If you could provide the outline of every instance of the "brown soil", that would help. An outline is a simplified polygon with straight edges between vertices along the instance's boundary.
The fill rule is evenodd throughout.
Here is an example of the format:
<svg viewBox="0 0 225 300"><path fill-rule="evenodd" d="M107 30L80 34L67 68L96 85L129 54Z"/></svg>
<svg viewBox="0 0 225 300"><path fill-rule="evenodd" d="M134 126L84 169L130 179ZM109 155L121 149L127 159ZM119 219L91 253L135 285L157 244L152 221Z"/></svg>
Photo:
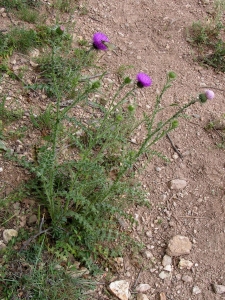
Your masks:
<svg viewBox="0 0 225 300"><path fill-rule="evenodd" d="M214 90L216 97L204 105L197 104L189 108L187 112L188 118L180 119L179 127L170 134L172 141L179 149L184 158L177 157L171 146L169 140L165 138L157 144L157 149L170 158L171 162L167 164L159 158L153 159L140 176L143 187L148 193L151 209L137 207L133 212L140 224L134 228L134 234L146 246L139 264L130 261L128 257L124 257L124 268L117 273L114 279L127 279L131 284L146 283L150 284L151 289L145 293L151 299L157 299L160 292L164 292L168 300L188 299L211 300L224 298L212 291L211 283L225 284L225 219L224 214L225 202L224 193L225 159L224 149L220 149L215 143L221 142L218 132L214 131L207 131L203 128L212 119L221 117L223 113L225 76L221 73L216 73L212 70L201 67L194 59L193 49L186 40L186 28L195 21L206 19L212 8L212 2L204 6L204 1L185 0L173 0L169 1L159 0L113 1L107 0L99 1L89 0L87 4L88 13L82 16L76 11L72 17L76 24L74 34L89 40L93 33L100 31L105 33L118 48L115 52L108 51L100 59L101 65L105 64L109 72L108 78L115 78L115 73L121 65L133 65L126 73L133 77L140 71L148 73L153 78L153 84L151 88L139 90L138 99L140 115L143 111L151 113L156 93L162 88L167 72L171 70L175 71L177 75L177 80L164 96L163 106L168 106L174 102L183 104L203 91L206 86ZM191 270L180 270L177 266L180 259L173 259L173 266L172 277L164 280L158 278L162 268L162 260L169 239L178 233L188 237L194 245L190 255L184 257L194 263ZM4 168L1 177L1 182L7 182L9 188L27 177L20 168L0 160L0 166ZM182 191L173 191L168 188L168 182L173 179L183 179L187 180L187 186ZM115 299L105 294L104 289L90 299ZM190 275L194 280L190 283L183 282L180 277L184 274ZM201 294L193 295L192 290L193 286L198 286L201 290ZM154 259L146 259L145 254L146 249L152 252ZM1 23L7 27L10 23L8 19L0 17ZM29 102L23 99L23 106L29 111ZM170 114L170 110L164 110L162 116L166 117ZM141 132L135 138L137 142L141 139ZM131 299L137 299L134 292ZM40 107L44 101L40 99ZM35 136L32 132L31 138Z"/></svg>

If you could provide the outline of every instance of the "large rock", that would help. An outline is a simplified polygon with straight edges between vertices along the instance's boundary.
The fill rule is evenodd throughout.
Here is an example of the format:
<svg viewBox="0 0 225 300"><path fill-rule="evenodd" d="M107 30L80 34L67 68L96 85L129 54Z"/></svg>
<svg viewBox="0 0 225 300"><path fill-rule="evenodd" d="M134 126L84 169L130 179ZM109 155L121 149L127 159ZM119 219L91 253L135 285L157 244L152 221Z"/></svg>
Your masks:
<svg viewBox="0 0 225 300"><path fill-rule="evenodd" d="M169 183L169 188L173 190L174 188L174 190L178 190L182 189L186 187L187 183L185 180L179 179L174 179L175 180L171 180Z"/></svg>
<svg viewBox="0 0 225 300"><path fill-rule="evenodd" d="M184 236L180 235L176 235L169 241L168 246L166 251L167 255L172 256L179 256L189 254L191 250L192 246L192 244L188 238Z"/></svg>
<svg viewBox="0 0 225 300"><path fill-rule="evenodd" d="M14 237L17 237L18 235L18 231L14 229L5 229L3 232L3 239L6 244Z"/></svg>
<svg viewBox="0 0 225 300"><path fill-rule="evenodd" d="M121 300L128 300L129 298L129 282L128 282L124 280L119 280L121 281L117 281L110 283L109 288L112 293Z"/></svg>
<svg viewBox="0 0 225 300"><path fill-rule="evenodd" d="M213 284L212 286L215 293L217 294L221 294L225 293L225 286L221 285Z"/></svg>

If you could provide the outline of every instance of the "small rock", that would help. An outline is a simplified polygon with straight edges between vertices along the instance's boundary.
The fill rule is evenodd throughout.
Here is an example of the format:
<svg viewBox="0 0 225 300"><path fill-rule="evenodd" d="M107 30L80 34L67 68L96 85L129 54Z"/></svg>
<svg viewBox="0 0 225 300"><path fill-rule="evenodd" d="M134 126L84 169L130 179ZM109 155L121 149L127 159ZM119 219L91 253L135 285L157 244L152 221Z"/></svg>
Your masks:
<svg viewBox="0 0 225 300"><path fill-rule="evenodd" d="M109 288L112 293L121 300L128 300L129 298L129 282L128 282L124 280L119 280L121 281L117 281L110 283Z"/></svg>
<svg viewBox="0 0 225 300"><path fill-rule="evenodd" d="M179 157L177 153L174 153L172 156L172 158L176 160L177 158L178 160L178 156Z"/></svg>
<svg viewBox="0 0 225 300"><path fill-rule="evenodd" d="M146 258L151 259L149 258L154 258L153 254L149 251L145 251L145 254Z"/></svg>
<svg viewBox="0 0 225 300"><path fill-rule="evenodd" d="M162 279L163 280L169 277L170 277L170 273L168 272L162 271L162 273L161 271L159 275L160 279Z"/></svg>
<svg viewBox="0 0 225 300"><path fill-rule="evenodd" d="M173 181L172 179L169 183L169 188L173 190L173 189L177 190L182 189L186 187L187 183L185 180L179 179L174 179Z"/></svg>
<svg viewBox="0 0 225 300"><path fill-rule="evenodd" d="M71 270L67 271L66 273L72 277L73 278L78 278L89 274L89 270L87 268L83 267L82 267L79 269L77 269L77 266L71 266ZM72 269L74 268L75 270Z"/></svg>
<svg viewBox="0 0 225 300"><path fill-rule="evenodd" d="M152 231L148 231L145 233L147 237L152 237Z"/></svg>
<svg viewBox="0 0 225 300"><path fill-rule="evenodd" d="M170 240L169 241L168 246L166 252L169 256L178 256L188 254L190 253L192 246L192 244L188 238L184 236L180 235L176 235Z"/></svg>
<svg viewBox="0 0 225 300"><path fill-rule="evenodd" d="M194 280L193 279L191 276L187 275L183 275L182 278L183 281L189 283L190 283Z"/></svg>
<svg viewBox="0 0 225 300"><path fill-rule="evenodd" d="M159 299L162 300L166 300L166 294L163 292L162 291L159 295Z"/></svg>
<svg viewBox="0 0 225 300"><path fill-rule="evenodd" d="M192 290L192 292L195 296L196 295L201 293L201 290L198 286L194 286Z"/></svg>
<svg viewBox="0 0 225 300"><path fill-rule="evenodd" d="M172 272L172 266L170 265L167 265L163 268L165 271Z"/></svg>
<svg viewBox="0 0 225 300"><path fill-rule="evenodd" d="M31 215L28 220L27 222L29 226L30 225L37 223L37 216L35 215Z"/></svg>
<svg viewBox="0 0 225 300"><path fill-rule="evenodd" d="M115 258L114 259L114 260L118 265L123 266L124 262L122 257L117 257Z"/></svg>
<svg viewBox="0 0 225 300"><path fill-rule="evenodd" d="M225 293L225 286L221 285L214 284L212 285L213 291L217 294L221 294Z"/></svg>
<svg viewBox="0 0 225 300"><path fill-rule="evenodd" d="M149 300L149 298L144 294L138 293L137 296L137 300Z"/></svg>
<svg viewBox="0 0 225 300"><path fill-rule="evenodd" d="M6 246L2 240L0 240L0 250L7 248L6 247Z"/></svg>
<svg viewBox="0 0 225 300"><path fill-rule="evenodd" d="M159 167L155 167L155 171L160 172L161 170L161 168Z"/></svg>
<svg viewBox="0 0 225 300"><path fill-rule="evenodd" d="M17 237L18 235L18 231L14 229L5 229L3 232L3 239L6 244L14 237Z"/></svg>
<svg viewBox="0 0 225 300"><path fill-rule="evenodd" d="M183 268L190 269L191 269L193 265L193 263L191 261L183 259L184 258L181 258L179 263L178 266L180 269L185 269Z"/></svg>
<svg viewBox="0 0 225 300"><path fill-rule="evenodd" d="M149 284L140 284L136 287L136 291L142 293L143 293L149 290L151 287Z"/></svg>
<svg viewBox="0 0 225 300"><path fill-rule="evenodd" d="M0 172L3 172L3 168L1 166L0 168Z"/></svg>
<svg viewBox="0 0 225 300"><path fill-rule="evenodd" d="M168 265L171 265L172 263L172 258L170 256L166 255L164 255L162 262L162 264L164 267Z"/></svg>

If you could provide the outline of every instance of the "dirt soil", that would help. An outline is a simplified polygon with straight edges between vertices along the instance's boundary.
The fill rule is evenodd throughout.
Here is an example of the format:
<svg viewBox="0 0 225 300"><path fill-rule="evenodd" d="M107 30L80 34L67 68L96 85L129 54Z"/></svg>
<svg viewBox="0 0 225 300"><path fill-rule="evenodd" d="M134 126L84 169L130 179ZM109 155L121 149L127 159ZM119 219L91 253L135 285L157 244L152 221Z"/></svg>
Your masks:
<svg viewBox="0 0 225 300"><path fill-rule="evenodd" d="M121 65L133 65L126 73L134 78L138 72L144 72L150 75L153 80L152 88L140 89L138 96L138 110L141 116L143 111L151 113L155 97L162 87L168 71L172 70L176 72L177 78L175 82L165 95L163 101L163 106L167 106L174 102L182 104L204 91L204 87L210 87L216 94L215 98L204 105L196 104L187 110L188 117L180 119L179 127L169 135L182 154L182 159L174 151L168 139L164 138L157 145L157 149L170 158L171 162L167 163L156 157L139 176L143 186L148 194L151 209L136 207L133 212L134 217L139 221L139 225L133 228L133 235L146 246L136 263L125 256L122 269L114 276L114 280L128 280L131 287L143 283L148 284L152 287L145 293L149 299L159 299L159 294L163 292L168 300L187 300L191 299L204 300L224 299L225 295L216 295L211 288L213 283L225 285L225 195L224 188L225 166L225 152L216 145L222 140L216 130L208 131L204 129L210 120L219 119L224 112L222 108L225 101L224 85L225 81L224 74L202 67L194 60L195 56L193 49L186 39L186 28L196 21L205 19L211 13L213 1L179 0L128 0L118 1L104 0L100 1L88 0L86 4L88 11L86 15L80 16L78 12L74 12L73 19L76 23L74 35L89 40L93 33L100 31L105 33L118 48L115 52L107 51L100 59L100 65L105 64L109 72L107 76L109 80L115 78L115 73ZM171 276L163 280L158 277L163 268L162 261L169 240L176 234L187 236L192 243L193 247L190 254L183 257L193 262L193 266L190 270L186 269L180 270L178 266L179 258L173 258ZM21 172L19 167L0 161L0 165L3 169L1 180L13 185L27 176ZM174 179L184 179L187 183L185 188L177 191L170 189L168 183ZM117 299L105 292L104 286L100 286L97 295L93 295L90 299ZM196 285L201 290L198 294L194 294L193 289ZM183 280L183 275L188 275L192 278L188 282ZM162 116L166 117L170 114L170 110L164 110ZM142 131L135 138L137 143L141 139ZM135 289L131 290L132 299L136 299ZM1 24L7 24L8 20L1 17ZM37 98L39 102L41 107L44 99ZM35 135L31 132L31 139ZM25 106L30 104L25 101Z"/></svg>

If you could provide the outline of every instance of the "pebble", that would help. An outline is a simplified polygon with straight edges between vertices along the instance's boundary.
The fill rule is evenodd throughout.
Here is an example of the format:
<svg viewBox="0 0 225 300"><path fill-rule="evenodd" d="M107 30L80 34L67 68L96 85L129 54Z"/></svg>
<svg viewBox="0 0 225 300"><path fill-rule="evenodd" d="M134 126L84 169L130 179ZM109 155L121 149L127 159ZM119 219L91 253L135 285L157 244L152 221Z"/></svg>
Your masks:
<svg viewBox="0 0 225 300"><path fill-rule="evenodd" d="M164 267L168 265L171 265L172 263L172 258L170 256L166 255L164 255L162 262L162 264Z"/></svg>
<svg viewBox="0 0 225 300"><path fill-rule="evenodd" d="M3 172L3 168L1 166L0 168L0 172Z"/></svg>
<svg viewBox="0 0 225 300"><path fill-rule="evenodd" d="M194 286L192 290L192 293L195 295L197 295L201 293L201 289L197 286Z"/></svg>
<svg viewBox="0 0 225 300"><path fill-rule="evenodd" d="M152 231L148 231L145 233L147 237L152 237Z"/></svg>
<svg viewBox="0 0 225 300"><path fill-rule="evenodd" d="M163 280L169 277L170 277L170 273L163 271L161 273L160 271L159 277Z"/></svg>
<svg viewBox="0 0 225 300"><path fill-rule="evenodd" d="M191 261L183 259L184 258L181 258L179 263L178 266L180 269L185 269L183 268L190 269L191 269L193 265L193 263Z"/></svg>
<svg viewBox="0 0 225 300"><path fill-rule="evenodd" d="M192 244L188 238L189 237L186 237L181 235L177 235L170 239L168 245L166 252L168 256L179 256L187 254L189 254L191 250L192 246Z"/></svg>
<svg viewBox="0 0 225 300"><path fill-rule="evenodd" d="M115 296L121 300L128 300L129 298L129 282L128 282L125 280L118 280L120 281L115 281L110 283L109 288L110 290Z"/></svg>
<svg viewBox="0 0 225 300"><path fill-rule="evenodd" d="M0 240L0 250L7 248L6 247L5 243L3 242L5 241Z"/></svg>
<svg viewBox="0 0 225 300"><path fill-rule="evenodd" d="M28 220L27 222L29 226L30 225L37 223L37 219L38 220L36 215L31 215Z"/></svg>
<svg viewBox="0 0 225 300"><path fill-rule="evenodd" d="M183 281L189 283L190 283L194 280L193 279L191 276L187 275L183 275L182 278Z"/></svg>
<svg viewBox="0 0 225 300"><path fill-rule="evenodd" d="M225 286L224 285L220 285L214 284L212 285L213 291L217 294L221 294L225 293Z"/></svg>
<svg viewBox="0 0 225 300"><path fill-rule="evenodd" d="M170 265L166 265L163 269L166 271L171 272L172 270L172 266Z"/></svg>
<svg viewBox="0 0 225 300"><path fill-rule="evenodd" d="M145 251L145 254L146 258L151 259L149 258L154 258L153 254L149 251Z"/></svg>
<svg viewBox="0 0 225 300"><path fill-rule="evenodd" d="M5 229L3 232L3 239L6 244L14 237L17 237L18 235L18 231L14 229Z"/></svg>
<svg viewBox="0 0 225 300"><path fill-rule="evenodd" d="M175 189L173 190L177 190L185 188L187 184L186 180L180 179L173 179L175 180L171 180L169 183L169 187L171 190Z"/></svg>
<svg viewBox="0 0 225 300"><path fill-rule="evenodd" d="M136 287L136 291L142 293L143 293L149 290L151 287L149 284L140 284Z"/></svg>
<svg viewBox="0 0 225 300"><path fill-rule="evenodd" d="M138 293L137 296L137 300L149 300L149 298L144 294Z"/></svg>
<svg viewBox="0 0 225 300"><path fill-rule="evenodd" d="M167 298L166 299L166 294L163 292L162 291L159 295L159 299L162 300L166 300Z"/></svg>

